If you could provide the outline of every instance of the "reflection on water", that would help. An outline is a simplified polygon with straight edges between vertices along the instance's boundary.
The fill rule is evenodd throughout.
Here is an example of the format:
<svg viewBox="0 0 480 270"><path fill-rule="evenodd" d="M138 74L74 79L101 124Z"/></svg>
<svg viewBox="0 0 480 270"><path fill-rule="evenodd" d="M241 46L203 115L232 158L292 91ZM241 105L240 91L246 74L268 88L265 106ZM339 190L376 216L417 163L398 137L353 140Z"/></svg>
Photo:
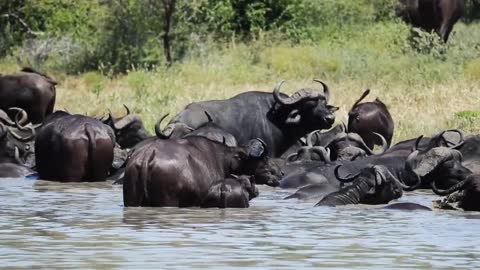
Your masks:
<svg viewBox="0 0 480 270"><path fill-rule="evenodd" d="M291 200L281 200L292 191L261 188L261 196L252 201L250 209L226 209L122 208L122 186L113 186L109 183L65 184L51 182L13 179L0 179L0 261L2 267L13 268L41 267L50 269L55 268L137 269L141 268L168 269L219 269L240 268L273 269L326 267L355 268L453 268L480 269L480 215L454 211L412 212L379 209L369 206L354 206L335 208L312 208L314 203ZM431 200L436 198L426 191L408 194L400 201L409 201L431 206Z"/></svg>

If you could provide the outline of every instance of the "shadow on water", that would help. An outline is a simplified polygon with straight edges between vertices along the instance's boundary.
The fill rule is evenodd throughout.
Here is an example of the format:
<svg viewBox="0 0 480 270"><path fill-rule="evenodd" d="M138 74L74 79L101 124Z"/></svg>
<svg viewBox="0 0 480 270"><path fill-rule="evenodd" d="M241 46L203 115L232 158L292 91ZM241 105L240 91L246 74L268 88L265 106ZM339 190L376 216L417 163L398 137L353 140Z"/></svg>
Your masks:
<svg viewBox="0 0 480 270"><path fill-rule="evenodd" d="M52 268L142 269L146 268L185 269L211 269L248 268L265 269L334 267L347 268L437 268L471 269L480 267L480 240L476 235L480 227L479 214L456 211L401 211L380 209L376 206L350 206L334 208L312 207L316 203L282 199L293 191L260 187L261 196L252 201L250 209L150 208L123 208L122 187L106 183L62 183L13 179L1 179L0 184L0 196L2 200L0 211L0 249L2 265L8 268L21 268L44 267ZM426 190L407 194L399 201L417 203L431 207L431 201L436 197Z"/></svg>

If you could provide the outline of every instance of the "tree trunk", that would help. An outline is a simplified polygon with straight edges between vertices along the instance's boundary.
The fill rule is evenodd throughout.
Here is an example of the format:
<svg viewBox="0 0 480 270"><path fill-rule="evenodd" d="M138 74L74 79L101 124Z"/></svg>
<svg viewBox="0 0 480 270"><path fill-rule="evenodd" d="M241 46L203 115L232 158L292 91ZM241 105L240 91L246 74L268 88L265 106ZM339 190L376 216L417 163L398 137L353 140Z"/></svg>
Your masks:
<svg viewBox="0 0 480 270"><path fill-rule="evenodd" d="M164 52L166 60L168 66L171 66L173 60L171 51L170 34L173 18L173 16L175 9L176 0L162 0L163 4L164 11L163 38L163 42Z"/></svg>

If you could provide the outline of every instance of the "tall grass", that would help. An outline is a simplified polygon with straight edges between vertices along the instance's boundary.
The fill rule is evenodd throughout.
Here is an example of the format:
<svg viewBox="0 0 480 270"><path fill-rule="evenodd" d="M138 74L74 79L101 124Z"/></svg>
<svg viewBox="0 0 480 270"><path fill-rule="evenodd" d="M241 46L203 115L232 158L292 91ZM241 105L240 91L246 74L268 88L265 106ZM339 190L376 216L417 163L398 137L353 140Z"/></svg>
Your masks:
<svg viewBox="0 0 480 270"><path fill-rule="evenodd" d="M201 43L181 61L169 68L159 67L152 70L132 70L127 74L113 77L97 72L91 72L74 76L53 71L53 76L60 81L57 92L57 108L92 115L103 115L109 108L116 114L123 114L123 103L142 116L150 130L160 116L167 113L173 116L191 102L202 100L223 99L248 90L258 90L271 91L278 80L287 80L283 91L291 93L303 87L318 86L311 81L314 77L323 80L331 87L333 104L342 108L337 114L337 121L346 121L346 113L354 102L367 87L373 91L367 101L378 97L388 105L395 121L395 141L450 128L461 128L468 132L480 133L480 50L478 42L480 38L480 24L458 24L448 44L434 43L428 40L436 38L425 33L412 38L409 26L396 22L382 22L373 24L344 38L329 39L324 38L317 42L306 42L294 45L276 40L260 38L247 44L232 42L227 44ZM13 73L19 69L12 58L0 62L0 73Z"/></svg>

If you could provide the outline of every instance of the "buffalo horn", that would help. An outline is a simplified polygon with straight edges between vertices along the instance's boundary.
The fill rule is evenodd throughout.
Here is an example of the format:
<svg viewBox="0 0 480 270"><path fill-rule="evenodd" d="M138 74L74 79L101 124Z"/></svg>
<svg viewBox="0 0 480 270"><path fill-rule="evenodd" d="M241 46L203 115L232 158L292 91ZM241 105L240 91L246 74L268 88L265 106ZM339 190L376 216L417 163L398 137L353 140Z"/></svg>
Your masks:
<svg viewBox="0 0 480 270"><path fill-rule="evenodd" d="M131 115L130 114L130 110L124 103L123 105L126 110L126 115L125 116Z"/></svg>
<svg viewBox="0 0 480 270"><path fill-rule="evenodd" d="M6 124L12 126L16 125L15 124L15 122L11 120L9 116L2 110L0 108L0 121L2 121Z"/></svg>
<svg viewBox="0 0 480 270"><path fill-rule="evenodd" d="M389 147L388 148L388 144L385 138L380 134L376 132L374 132L372 133L379 137L382 142L382 152L380 153L383 153L387 151Z"/></svg>
<svg viewBox="0 0 480 270"><path fill-rule="evenodd" d="M338 172L339 168L343 165L339 165L335 167L334 172L336 178L340 181L345 183L352 182L355 178L359 176L361 172L359 172L356 174L352 176L346 177L345 178L338 175L340 174Z"/></svg>
<svg viewBox="0 0 480 270"><path fill-rule="evenodd" d="M205 114L208 120L208 122L213 122L213 120L210 114L206 111L204 111Z"/></svg>
<svg viewBox="0 0 480 270"><path fill-rule="evenodd" d="M311 147L313 146L312 139L313 135L314 135L318 132L320 132L320 130L317 130L313 131L307 135L307 139L306 140L307 146Z"/></svg>
<svg viewBox="0 0 480 270"><path fill-rule="evenodd" d="M323 87L323 90L325 99L327 102L328 103L330 95L330 90L327 84L320 80L316 79L315 79L312 81L320 83Z"/></svg>
<svg viewBox="0 0 480 270"><path fill-rule="evenodd" d="M436 193L437 195L444 196L450 194L456 191L461 189L465 185L468 180L468 178L458 183L446 190L442 190L437 188L434 180L431 183L431 187L435 194Z"/></svg>
<svg viewBox="0 0 480 270"><path fill-rule="evenodd" d="M460 147L464 144L464 135L462 131L458 129L450 129L452 130L447 130L442 132L441 136L444 141L445 141L447 145L446 146L452 149L456 149ZM460 138L459 142L456 144L455 144L451 142L446 138L443 135L447 132L455 132L459 134ZM448 143L452 144L452 146L449 146Z"/></svg>
<svg viewBox="0 0 480 270"><path fill-rule="evenodd" d="M20 141L29 141L33 139L36 135L35 129L31 126L29 126L25 129L31 131L32 134L28 136L22 136L18 134L14 131L11 129L9 129L10 134L16 139Z"/></svg>
<svg viewBox="0 0 480 270"><path fill-rule="evenodd" d="M7 133L7 129L3 123L1 121L0 123L0 140L1 140L5 137Z"/></svg>
<svg viewBox="0 0 480 270"><path fill-rule="evenodd" d="M325 162L329 163L331 162L330 155L330 149L319 146L317 146L312 148L312 152L314 152L318 154L323 158Z"/></svg>
<svg viewBox="0 0 480 270"><path fill-rule="evenodd" d="M21 165L24 165L25 163L20 157L19 148L15 146L14 154L14 158L17 163Z"/></svg>
<svg viewBox="0 0 480 270"><path fill-rule="evenodd" d="M21 126L22 125L26 124L28 120L28 116L25 110L22 109L17 107L13 107L8 109L11 111L16 111L17 113L15 117L16 118L18 118L19 113L21 115L21 119L18 122ZM19 127L18 124L17 127ZM15 122L17 123L17 121Z"/></svg>
<svg viewBox="0 0 480 270"><path fill-rule="evenodd" d="M412 152L414 152L418 150L419 144L421 140L423 137L423 135L419 136L416 140L414 145L411 151Z"/></svg>
<svg viewBox="0 0 480 270"><path fill-rule="evenodd" d="M159 120L155 126L155 132L157 137L163 139L167 139L170 137L166 135L165 135L162 130L161 127L161 123L165 118L169 116L169 114L167 113Z"/></svg>

